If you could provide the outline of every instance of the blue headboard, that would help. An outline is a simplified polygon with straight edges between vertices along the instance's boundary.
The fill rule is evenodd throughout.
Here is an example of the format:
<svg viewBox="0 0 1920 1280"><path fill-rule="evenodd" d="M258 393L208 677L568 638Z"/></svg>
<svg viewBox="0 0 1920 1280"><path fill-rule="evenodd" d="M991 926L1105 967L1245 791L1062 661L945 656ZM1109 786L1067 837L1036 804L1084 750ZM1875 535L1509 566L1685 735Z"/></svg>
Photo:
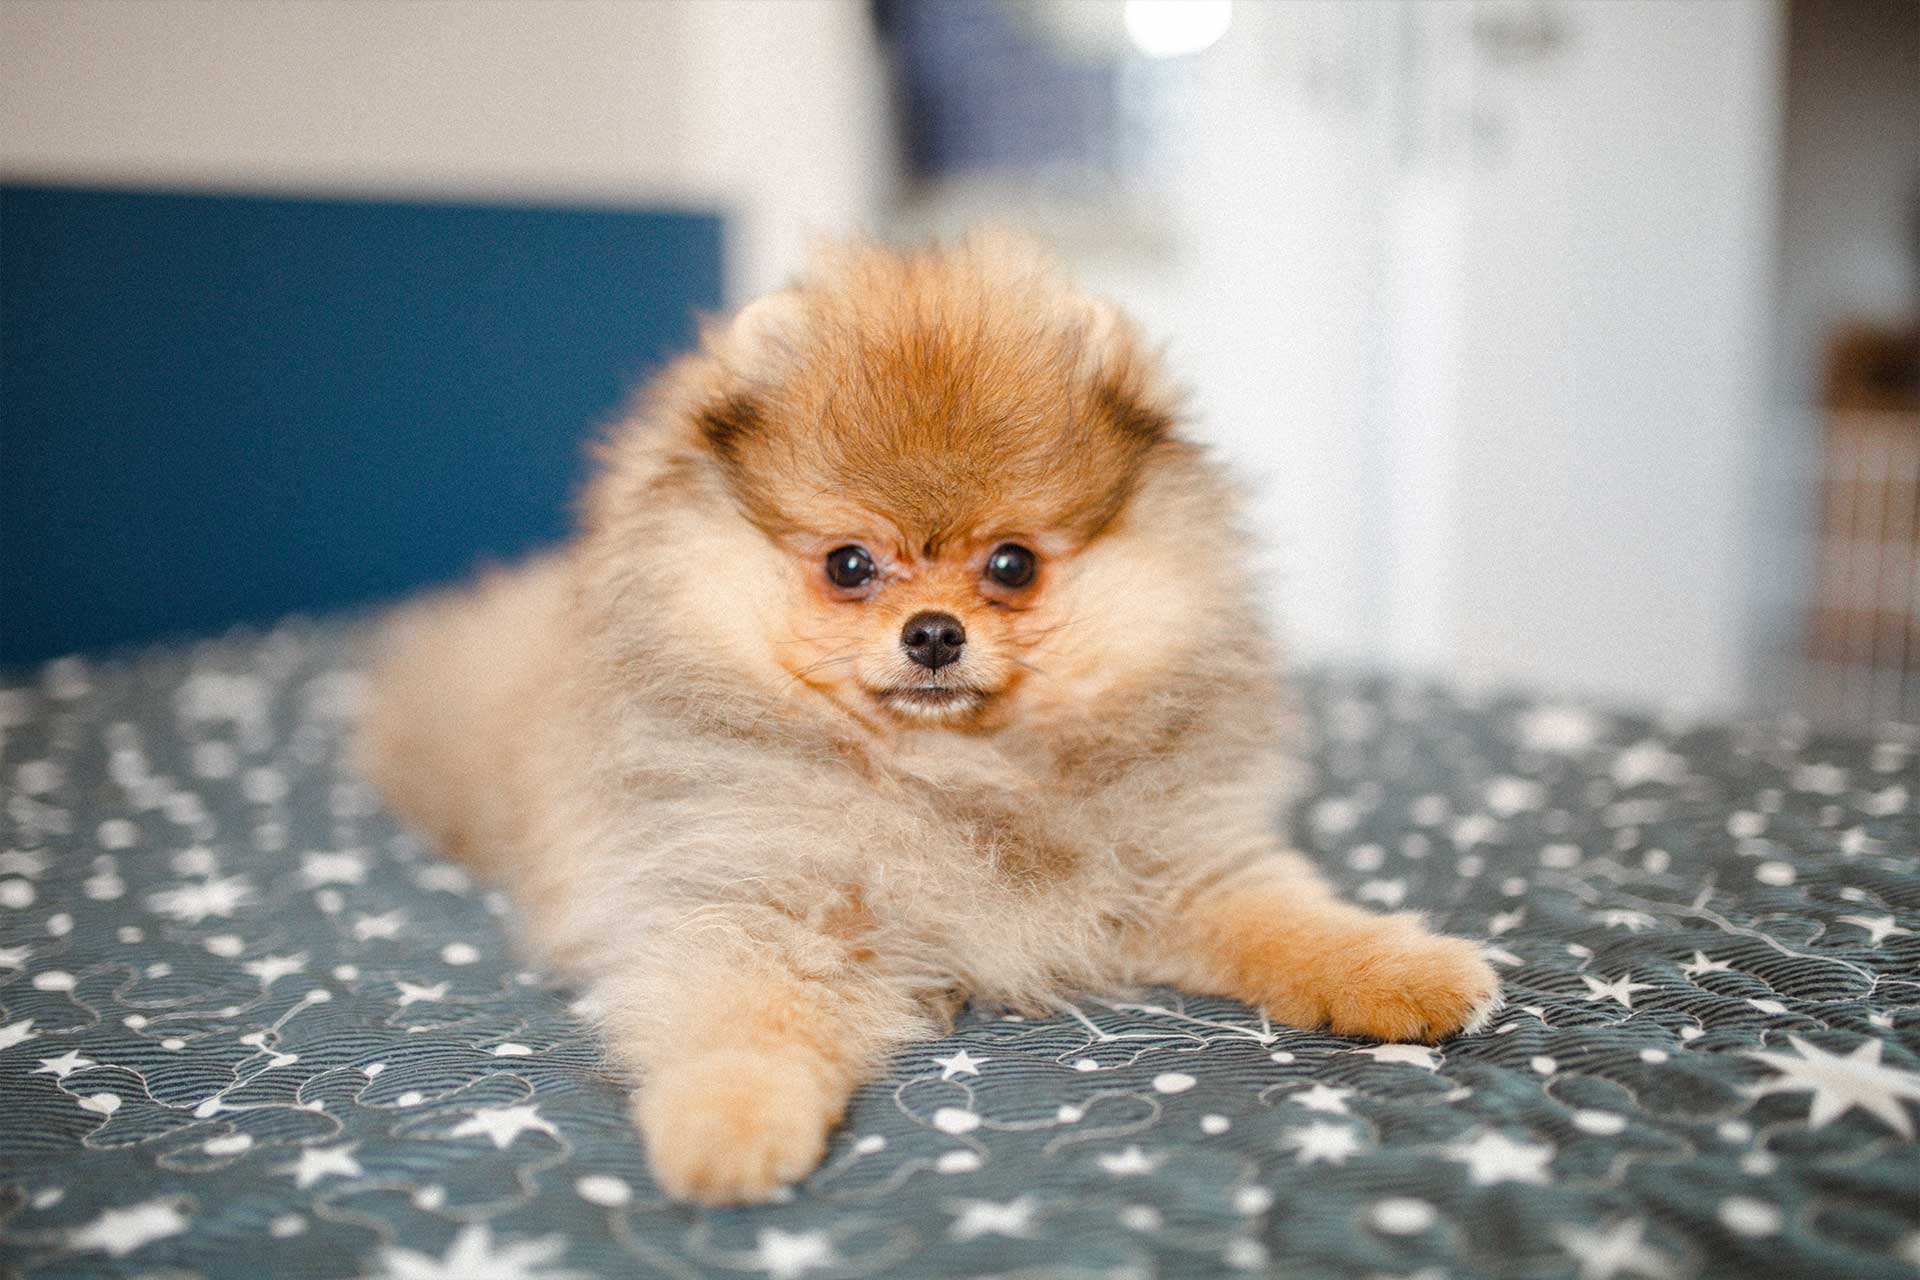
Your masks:
<svg viewBox="0 0 1920 1280"><path fill-rule="evenodd" d="M480 562L508 558L564 532L584 442L650 370L691 339L696 314L721 302L720 220L710 214L172 194L0 185L0 665L359 603L461 575Z"/></svg>

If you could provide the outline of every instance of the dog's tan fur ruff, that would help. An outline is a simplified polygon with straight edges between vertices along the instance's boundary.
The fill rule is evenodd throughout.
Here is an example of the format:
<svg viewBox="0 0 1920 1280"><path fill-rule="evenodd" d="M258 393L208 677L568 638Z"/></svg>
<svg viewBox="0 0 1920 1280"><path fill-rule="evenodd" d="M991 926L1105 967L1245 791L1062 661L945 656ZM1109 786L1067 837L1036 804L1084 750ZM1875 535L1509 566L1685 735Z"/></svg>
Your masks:
<svg viewBox="0 0 1920 1280"><path fill-rule="evenodd" d="M814 1167L852 1089L893 1046L935 1033L964 998L1042 1009L1060 993L1160 981L1255 1002L1283 1022L1390 1040L1441 1038L1466 1028L1494 1004L1497 980L1471 944L1344 904L1277 838L1279 807L1298 775L1297 723L1258 609L1232 491L1213 462L1179 433L1174 401L1129 321L1072 290L1032 251L1001 239L912 254L860 244L826 254L800 284L751 306L659 376L634 415L606 437L574 541L545 559L403 610L385 633L366 743L367 768L400 814L511 889L540 956L589 984L611 1052L640 1079L635 1112L660 1184L673 1195L716 1202L755 1201ZM931 609L964 622L964 658L930 676L902 653L902 620ZM1011 541L1038 553L1035 581L1011 590L982 572L989 554ZM829 582L824 557L847 544L867 549L880 576L856 593Z"/></svg>

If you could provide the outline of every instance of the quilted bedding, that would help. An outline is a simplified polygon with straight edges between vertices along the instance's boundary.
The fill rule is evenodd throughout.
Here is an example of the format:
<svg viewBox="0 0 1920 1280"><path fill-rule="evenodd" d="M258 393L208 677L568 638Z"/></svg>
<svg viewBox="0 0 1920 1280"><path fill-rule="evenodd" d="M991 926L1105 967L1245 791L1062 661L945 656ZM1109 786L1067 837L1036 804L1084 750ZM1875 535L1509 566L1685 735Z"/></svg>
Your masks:
<svg viewBox="0 0 1920 1280"><path fill-rule="evenodd" d="M1297 814L1298 835L1361 901L1430 912L1445 928L1488 940L1509 1004L1485 1032L1441 1046L1373 1045L1270 1025L1246 1007L1157 990L1130 1000L1085 998L1041 1021L970 1010L949 1039L907 1049L857 1099L821 1170L776 1205L714 1212L665 1203L651 1184L622 1099L566 990L517 964L503 929L504 902L403 835L341 762L358 695L346 630L292 624L267 633L102 662L57 661L0 692L0 1272L41 1277L380 1277L392 1280L541 1280L609 1276L1364 1276L1597 1280L1731 1276L1912 1277L1920 1257L1920 734L1891 728L1874 740L1822 739L1790 724L1701 725L1332 673L1309 683L1321 740L1320 790Z"/></svg>

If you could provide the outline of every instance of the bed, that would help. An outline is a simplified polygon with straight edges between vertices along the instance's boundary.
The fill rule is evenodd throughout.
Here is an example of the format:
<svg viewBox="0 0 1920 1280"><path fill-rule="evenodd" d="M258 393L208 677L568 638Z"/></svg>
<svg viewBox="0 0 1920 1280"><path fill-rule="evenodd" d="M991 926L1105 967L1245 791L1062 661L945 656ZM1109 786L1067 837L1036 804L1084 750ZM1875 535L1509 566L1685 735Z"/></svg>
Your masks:
<svg viewBox="0 0 1920 1280"><path fill-rule="evenodd" d="M1920 733L1832 739L1786 723L1695 723L1342 672L1309 677L1321 778L1294 818L1296 837L1362 902L1427 912L1446 929L1485 939L1508 1003L1484 1032L1436 1047L1368 1044L1271 1025L1249 1008L1164 990L1080 1000L1043 1019L972 1008L947 1039L906 1049L858 1096L820 1171L769 1206L711 1211L665 1202L651 1183L623 1101L569 992L515 960L504 900L400 831L342 759L361 695L351 625L294 622L205 642L32 667L0 691L0 1272L37 1277L278 1277L503 1280L628 1276L1168 1277L1229 1275L1572 1278L1752 1276L1908 1277L1920 1260Z"/></svg>

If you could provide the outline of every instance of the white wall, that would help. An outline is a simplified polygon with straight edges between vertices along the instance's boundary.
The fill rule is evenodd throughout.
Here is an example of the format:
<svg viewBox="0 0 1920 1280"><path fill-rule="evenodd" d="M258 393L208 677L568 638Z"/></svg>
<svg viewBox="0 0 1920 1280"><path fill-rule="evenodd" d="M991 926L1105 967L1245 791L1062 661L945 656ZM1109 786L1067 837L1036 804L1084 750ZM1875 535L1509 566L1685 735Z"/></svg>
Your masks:
<svg viewBox="0 0 1920 1280"><path fill-rule="evenodd" d="M1473 31L1493 5L1240 5L1230 34L1194 68L1194 133L1170 174L1181 248L1155 269L1090 262L1094 279L1138 304L1170 339L1176 366L1196 384L1205 433L1261 481L1257 514L1280 551L1281 609L1306 656L1424 667L1484 682L1547 686L1640 702L1742 703L1749 696L1756 537L1748 522L1751 493L1781 464L1763 451L1779 107L1780 7L1771 0L1580 0L1546 7L1565 39L1535 57L1501 59Z"/></svg>
<svg viewBox="0 0 1920 1280"><path fill-rule="evenodd" d="M1242 5L1226 38L1194 66L1188 115L1197 127L1169 156L1168 186L1178 244L1164 278L1127 291L1168 341L1177 372L1191 384L1202 431L1253 483L1256 530L1269 541L1279 610L1295 647L1310 659L1379 661L1386 533L1385 472L1379 391L1383 360L1390 139L1385 100L1370 82L1354 97L1316 95L1288 54L1311 40L1322 56L1346 52L1360 78L1388 47L1385 10Z"/></svg>
<svg viewBox="0 0 1920 1280"><path fill-rule="evenodd" d="M1772 4L1610 0L1571 6L1568 52L1515 89L1502 145L1469 186L1459 369L1456 666L1478 676L1582 688L1637 699L1733 704L1747 695L1750 537L1747 494L1768 459L1752 454L1768 411L1766 390L1778 117L1779 8Z"/></svg>
<svg viewBox="0 0 1920 1280"><path fill-rule="evenodd" d="M1251 523L1270 553L1262 559L1276 614L1293 649L1309 661L1377 663L1385 659L1381 626L1389 540L1382 387L1387 329L1393 121L1386 83L1397 11L1387 4L1240 4L1220 43L1168 73L1179 78L1177 124L1160 151L1157 199L1118 214L1147 222L1145 234L1075 220L1066 247L1087 286L1125 302L1165 347L1176 379L1191 389L1192 428L1249 482Z"/></svg>
<svg viewBox="0 0 1920 1280"><path fill-rule="evenodd" d="M10 0L0 8L0 169L10 176L241 189L660 202L735 212L731 288L742 297L785 278L810 227L837 229L871 220L881 144L876 66L859 0L730 0L699 4L588 0L486 4L456 0Z"/></svg>

